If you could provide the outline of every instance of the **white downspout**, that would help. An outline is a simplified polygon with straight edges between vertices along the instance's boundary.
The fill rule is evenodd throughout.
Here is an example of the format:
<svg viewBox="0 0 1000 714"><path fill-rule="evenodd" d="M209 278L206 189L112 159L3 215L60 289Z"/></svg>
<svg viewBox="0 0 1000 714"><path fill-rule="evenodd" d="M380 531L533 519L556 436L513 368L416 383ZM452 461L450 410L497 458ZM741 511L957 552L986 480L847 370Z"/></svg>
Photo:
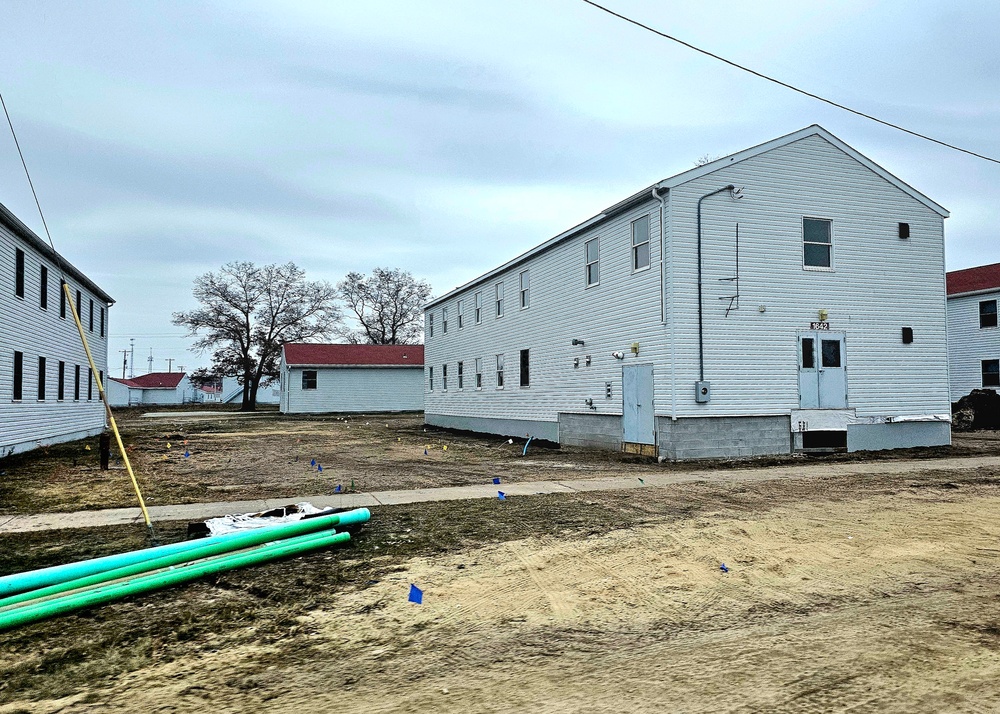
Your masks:
<svg viewBox="0 0 1000 714"><path fill-rule="evenodd" d="M665 200L658 192L657 187L654 186L651 190L653 198L659 201L659 230L660 244L659 248L660 256L660 280L661 324L666 324L666 306L664 276L665 267L664 260L664 212Z"/></svg>

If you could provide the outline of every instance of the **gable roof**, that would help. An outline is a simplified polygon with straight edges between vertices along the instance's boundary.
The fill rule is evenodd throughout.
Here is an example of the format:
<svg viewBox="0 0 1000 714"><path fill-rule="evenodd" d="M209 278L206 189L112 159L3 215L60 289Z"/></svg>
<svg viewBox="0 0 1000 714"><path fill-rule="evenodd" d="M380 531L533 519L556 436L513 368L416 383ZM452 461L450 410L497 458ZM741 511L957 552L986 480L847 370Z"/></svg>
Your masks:
<svg viewBox="0 0 1000 714"><path fill-rule="evenodd" d="M948 272L946 276L947 294L951 296L970 293L1000 290L1000 263L986 265Z"/></svg>
<svg viewBox="0 0 1000 714"><path fill-rule="evenodd" d="M131 388L148 389L176 389L185 376L185 372L151 373L137 377L128 379L110 378L112 380L125 385Z"/></svg>
<svg viewBox="0 0 1000 714"><path fill-rule="evenodd" d="M283 346L284 363L290 366L363 366L422 367L424 363L424 345L377 345L288 343Z"/></svg>
<svg viewBox="0 0 1000 714"><path fill-rule="evenodd" d="M424 309L431 308L476 285L485 282L595 225L607 220L659 195L718 170L811 136L821 137L896 187L943 217L949 217L949 211L904 182L817 124L807 127L664 179L643 189L623 200L605 209L591 218L559 234L492 270L428 302Z"/></svg>
<svg viewBox="0 0 1000 714"><path fill-rule="evenodd" d="M64 272L67 276L71 277L95 296L109 305L115 304L113 299L78 269L71 264L22 222L8 209L0 203L0 223L12 233L27 243L35 250L50 260Z"/></svg>

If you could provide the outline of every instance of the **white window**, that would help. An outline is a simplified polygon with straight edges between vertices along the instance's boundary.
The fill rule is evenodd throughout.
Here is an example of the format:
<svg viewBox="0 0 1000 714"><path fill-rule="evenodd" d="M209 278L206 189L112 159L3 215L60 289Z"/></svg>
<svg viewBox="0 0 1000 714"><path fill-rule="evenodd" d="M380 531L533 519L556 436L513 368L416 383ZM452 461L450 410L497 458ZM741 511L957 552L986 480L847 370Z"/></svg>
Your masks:
<svg viewBox="0 0 1000 714"><path fill-rule="evenodd" d="M632 235L632 251L633 271L638 271L648 268L650 264L649 223L649 216L644 216L631 223Z"/></svg>
<svg viewBox="0 0 1000 714"><path fill-rule="evenodd" d="M803 218L803 266L814 268L832 268L832 221L825 219Z"/></svg>
<svg viewBox="0 0 1000 714"><path fill-rule="evenodd" d="M461 360L457 364L457 389L462 390L464 386L464 364Z"/></svg>
<svg viewBox="0 0 1000 714"><path fill-rule="evenodd" d="M496 357L496 389L503 389L504 385L504 358L503 354L498 354Z"/></svg>
<svg viewBox="0 0 1000 714"><path fill-rule="evenodd" d="M434 317L433 313L428 313L428 326L427 331L428 333L428 337L433 337L434 333Z"/></svg>
<svg viewBox="0 0 1000 714"><path fill-rule="evenodd" d="M462 329L464 320L464 301L460 299L457 303L457 321L458 329Z"/></svg>
<svg viewBox="0 0 1000 714"><path fill-rule="evenodd" d="M475 358L475 387L478 391L482 389L482 369L483 367L482 358Z"/></svg>
<svg viewBox="0 0 1000 714"><path fill-rule="evenodd" d="M433 392L434 386L434 379L433 366L428 366L428 382L429 390Z"/></svg>
<svg viewBox="0 0 1000 714"><path fill-rule="evenodd" d="M599 259L599 237L585 242L586 283L587 286L598 285L600 280Z"/></svg>
<svg viewBox="0 0 1000 714"><path fill-rule="evenodd" d="M481 324L482 318L482 292L476 292L474 296L474 300L475 324Z"/></svg>
<svg viewBox="0 0 1000 714"><path fill-rule="evenodd" d="M520 308L525 309L529 307L529 273L527 270L520 273L519 277L520 283Z"/></svg>
<svg viewBox="0 0 1000 714"><path fill-rule="evenodd" d="M442 387L443 391L447 391L448 387L448 373L447 364L442 365Z"/></svg>
<svg viewBox="0 0 1000 714"><path fill-rule="evenodd" d="M446 334L448 330L448 307L443 307L442 310L442 333Z"/></svg>
<svg viewBox="0 0 1000 714"><path fill-rule="evenodd" d="M502 317L504 313L504 286L503 282L498 282L495 287L495 305L496 317Z"/></svg>

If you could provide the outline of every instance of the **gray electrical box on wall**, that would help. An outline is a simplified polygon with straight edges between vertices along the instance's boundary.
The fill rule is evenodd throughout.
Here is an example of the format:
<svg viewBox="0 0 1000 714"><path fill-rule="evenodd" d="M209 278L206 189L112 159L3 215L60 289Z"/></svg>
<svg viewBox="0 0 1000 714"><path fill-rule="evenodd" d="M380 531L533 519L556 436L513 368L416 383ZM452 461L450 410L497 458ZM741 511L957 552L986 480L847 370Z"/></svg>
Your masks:
<svg viewBox="0 0 1000 714"><path fill-rule="evenodd" d="M710 402L711 396L711 387L709 381L698 381L695 383L696 395L696 403L705 403Z"/></svg>

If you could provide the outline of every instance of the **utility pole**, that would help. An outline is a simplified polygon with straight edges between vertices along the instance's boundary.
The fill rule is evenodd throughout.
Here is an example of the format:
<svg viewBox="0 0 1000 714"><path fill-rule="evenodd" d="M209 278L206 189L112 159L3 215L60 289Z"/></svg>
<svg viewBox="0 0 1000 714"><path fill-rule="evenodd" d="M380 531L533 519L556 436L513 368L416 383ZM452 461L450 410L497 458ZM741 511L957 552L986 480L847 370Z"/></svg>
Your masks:
<svg viewBox="0 0 1000 714"><path fill-rule="evenodd" d="M126 378L126 369L128 362L129 349L124 349L119 351L123 353L122 380Z"/></svg>
<svg viewBox="0 0 1000 714"><path fill-rule="evenodd" d="M130 378L134 377L134 338L130 338L130 344L129 367L129 376Z"/></svg>
<svg viewBox="0 0 1000 714"><path fill-rule="evenodd" d="M153 354L153 350L154 349L150 348L150 353L148 359L148 373L153 373L153 360L154 362Z"/></svg>

